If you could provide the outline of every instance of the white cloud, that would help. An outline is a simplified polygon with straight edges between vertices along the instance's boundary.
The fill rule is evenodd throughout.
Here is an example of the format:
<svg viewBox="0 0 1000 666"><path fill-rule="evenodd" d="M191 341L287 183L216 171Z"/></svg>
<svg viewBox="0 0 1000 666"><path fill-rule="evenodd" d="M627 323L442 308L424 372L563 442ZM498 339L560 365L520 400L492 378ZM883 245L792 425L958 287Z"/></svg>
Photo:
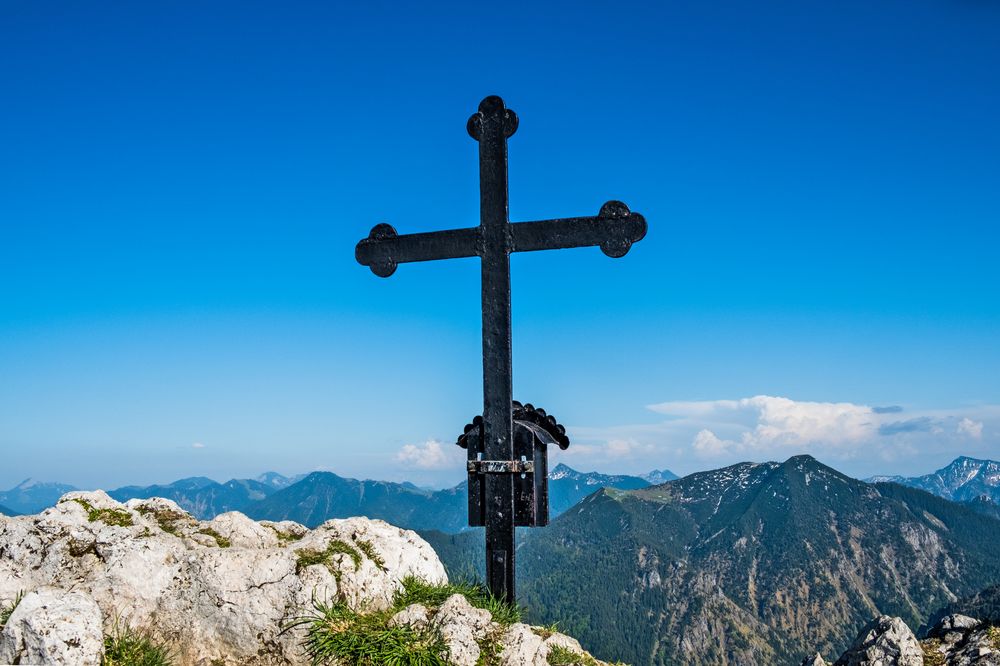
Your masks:
<svg viewBox="0 0 1000 666"><path fill-rule="evenodd" d="M740 434L739 441L722 446L722 441L712 430L706 429L699 431L693 443L695 450L723 452L738 450L771 449L785 447L799 447L817 442L837 446L849 446L873 437L884 415L876 414L871 407L849 403L809 402L797 401L786 398L762 395L738 400L725 400L694 402L668 402L649 406L650 410L667 415L733 426L751 426ZM707 434L715 436L715 441L708 439Z"/></svg>
<svg viewBox="0 0 1000 666"><path fill-rule="evenodd" d="M572 444L566 452L550 446L550 454L560 459L564 457L571 460L586 460L595 464L602 461L617 461L641 458L656 451L655 446L649 443L644 443L633 437L614 437L603 441L591 443L584 442ZM573 436L571 432L571 440Z"/></svg>
<svg viewBox="0 0 1000 666"><path fill-rule="evenodd" d="M806 452L860 477L877 473L910 471L926 473L928 464L945 464L957 454L997 457L997 438L992 434L1000 431L1000 405L979 405L961 409L910 409L898 406L874 406L850 402L801 401L779 396L759 395L747 398L694 401L673 401L647 405L649 410L663 416L659 421L597 428L569 427L572 443L567 453L578 464L585 460L603 468L615 467L622 472L667 467L681 473L746 460L781 460Z"/></svg>
<svg viewBox="0 0 1000 666"><path fill-rule="evenodd" d="M736 443L729 440L722 440L711 431L706 429L702 429L696 434L692 444L695 451L700 455L704 457L716 457L730 451Z"/></svg>
<svg viewBox="0 0 1000 666"><path fill-rule="evenodd" d="M649 450L651 447L642 444L633 438L627 439L615 439L608 441L606 449L606 455L610 458L624 458L631 457L638 453Z"/></svg>
<svg viewBox="0 0 1000 666"><path fill-rule="evenodd" d="M196 449L200 449L205 448L204 444L200 442L195 442L192 444L192 448Z"/></svg>
<svg viewBox="0 0 1000 666"><path fill-rule="evenodd" d="M959 423L957 427L957 432L975 439L981 439L984 425L982 421L974 421L966 416Z"/></svg>
<svg viewBox="0 0 1000 666"><path fill-rule="evenodd" d="M460 466L464 451L453 445L446 448L438 440L429 440L420 445L406 444L393 456L396 462L422 470L441 470L454 468Z"/></svg>

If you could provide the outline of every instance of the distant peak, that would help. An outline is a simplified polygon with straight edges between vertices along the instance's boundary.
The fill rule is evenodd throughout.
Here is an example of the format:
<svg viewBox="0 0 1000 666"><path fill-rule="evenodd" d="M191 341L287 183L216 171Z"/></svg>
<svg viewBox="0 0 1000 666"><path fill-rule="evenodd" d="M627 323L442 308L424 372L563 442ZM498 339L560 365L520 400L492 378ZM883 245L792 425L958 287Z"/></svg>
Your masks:
<svg viewBox="0 0 1000 666"><path fill-rule="evenodd" d="M318 481L324 479L339 479L342 478L332 472L316 470L306 475L303 479L303 481Z"/></svg>
<svg viewBox="0 0 1000 666"><path fill-rule="evenodd" d="M555 473L578 473L573 469L564 463L560 463L550 472Z"/></svg>
<svg viewBox="0 0 1000 666"><path fill-rule="evenodd" d="M965 466L969 464L980 465L988 464L994 461L974 458L967 456L959 456L947 466L949 467L956 466Z"/></svg>

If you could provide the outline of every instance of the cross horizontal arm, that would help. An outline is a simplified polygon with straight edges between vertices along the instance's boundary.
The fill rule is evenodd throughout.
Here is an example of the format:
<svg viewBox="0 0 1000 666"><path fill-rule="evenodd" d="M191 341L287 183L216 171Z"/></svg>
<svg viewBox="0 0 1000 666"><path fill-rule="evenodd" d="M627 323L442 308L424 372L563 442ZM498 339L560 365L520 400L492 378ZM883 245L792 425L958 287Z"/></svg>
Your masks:
<svg viewBox="0 0 1000 666"><path fill-rule="evenodd" d="M625 255L633 243L640 241L646 234L647 226L644 217L640 214L631 212L625 204L615 201L605 203L597 217L579 217L529 222L514 223L510 225L510 243L512 252L517 252L592 246L599 246L606 255L617 258Z"/></svg>
<svg viewBox="0 0 1000 666"><path fill-rule="evenodd" d="M379 224L372 229L369 236L357 244L355 253L357 261L361 264L369 267L377 276L386 277L391 276L399 263L437 260L442 259L478 256L480 232L478 227L433 232L399 235L391 225Z"/></svg>

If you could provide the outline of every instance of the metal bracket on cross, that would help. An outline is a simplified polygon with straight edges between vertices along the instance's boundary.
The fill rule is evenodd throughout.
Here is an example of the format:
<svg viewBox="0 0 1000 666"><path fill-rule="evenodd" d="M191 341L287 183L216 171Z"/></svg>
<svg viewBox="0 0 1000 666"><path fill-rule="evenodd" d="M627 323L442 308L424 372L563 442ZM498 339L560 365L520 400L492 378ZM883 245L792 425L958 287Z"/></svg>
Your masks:
<svg viewBox="0 0 1000 666"><path fill-rule="evenodd" d="M514 452L514 460L484 460L483 419L479 416L466 426L456 443L467 451L469 526L481 526L486 524L486 475L499 474L513 475L513 513L515 526L539 527L548 524L547 445L556 445L565 450L570 443L563 426L543 409L513 401L512 405Z"/></svg>

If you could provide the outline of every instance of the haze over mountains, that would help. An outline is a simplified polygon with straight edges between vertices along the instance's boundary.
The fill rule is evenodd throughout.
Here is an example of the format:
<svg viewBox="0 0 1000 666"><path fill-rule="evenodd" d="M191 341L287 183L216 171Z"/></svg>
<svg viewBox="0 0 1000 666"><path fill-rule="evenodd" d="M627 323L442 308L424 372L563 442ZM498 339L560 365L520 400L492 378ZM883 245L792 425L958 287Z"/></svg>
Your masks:
<svg viewBox="0 0 1000 666"><path fill-rule="evenodd" d="M402 483L344 478L330 472L317 472L292 478L268 471L255 479L236 479L220 483L206 477L190 477L170 483L147 486L128 486L108 491L109 496L120 501L136 498L163 497L174 501L200 519L209 519L221 513L236 510L258 520L294 520L312 528L331 518L342 518L360 515L382 519L404 528L452 533L467 529L467 503L466 482L444 490L426 490L406 482ZM555 517L601 487L632 489L646 487L648 483L639 477L620 475L604 475L596 472L582 473L561 464L550 470L550 514ZM62 494L76 488L63 484L43 484L26 480L10 491L0 494L0 501L19 513L36 513L54 504Z"/></svg>

